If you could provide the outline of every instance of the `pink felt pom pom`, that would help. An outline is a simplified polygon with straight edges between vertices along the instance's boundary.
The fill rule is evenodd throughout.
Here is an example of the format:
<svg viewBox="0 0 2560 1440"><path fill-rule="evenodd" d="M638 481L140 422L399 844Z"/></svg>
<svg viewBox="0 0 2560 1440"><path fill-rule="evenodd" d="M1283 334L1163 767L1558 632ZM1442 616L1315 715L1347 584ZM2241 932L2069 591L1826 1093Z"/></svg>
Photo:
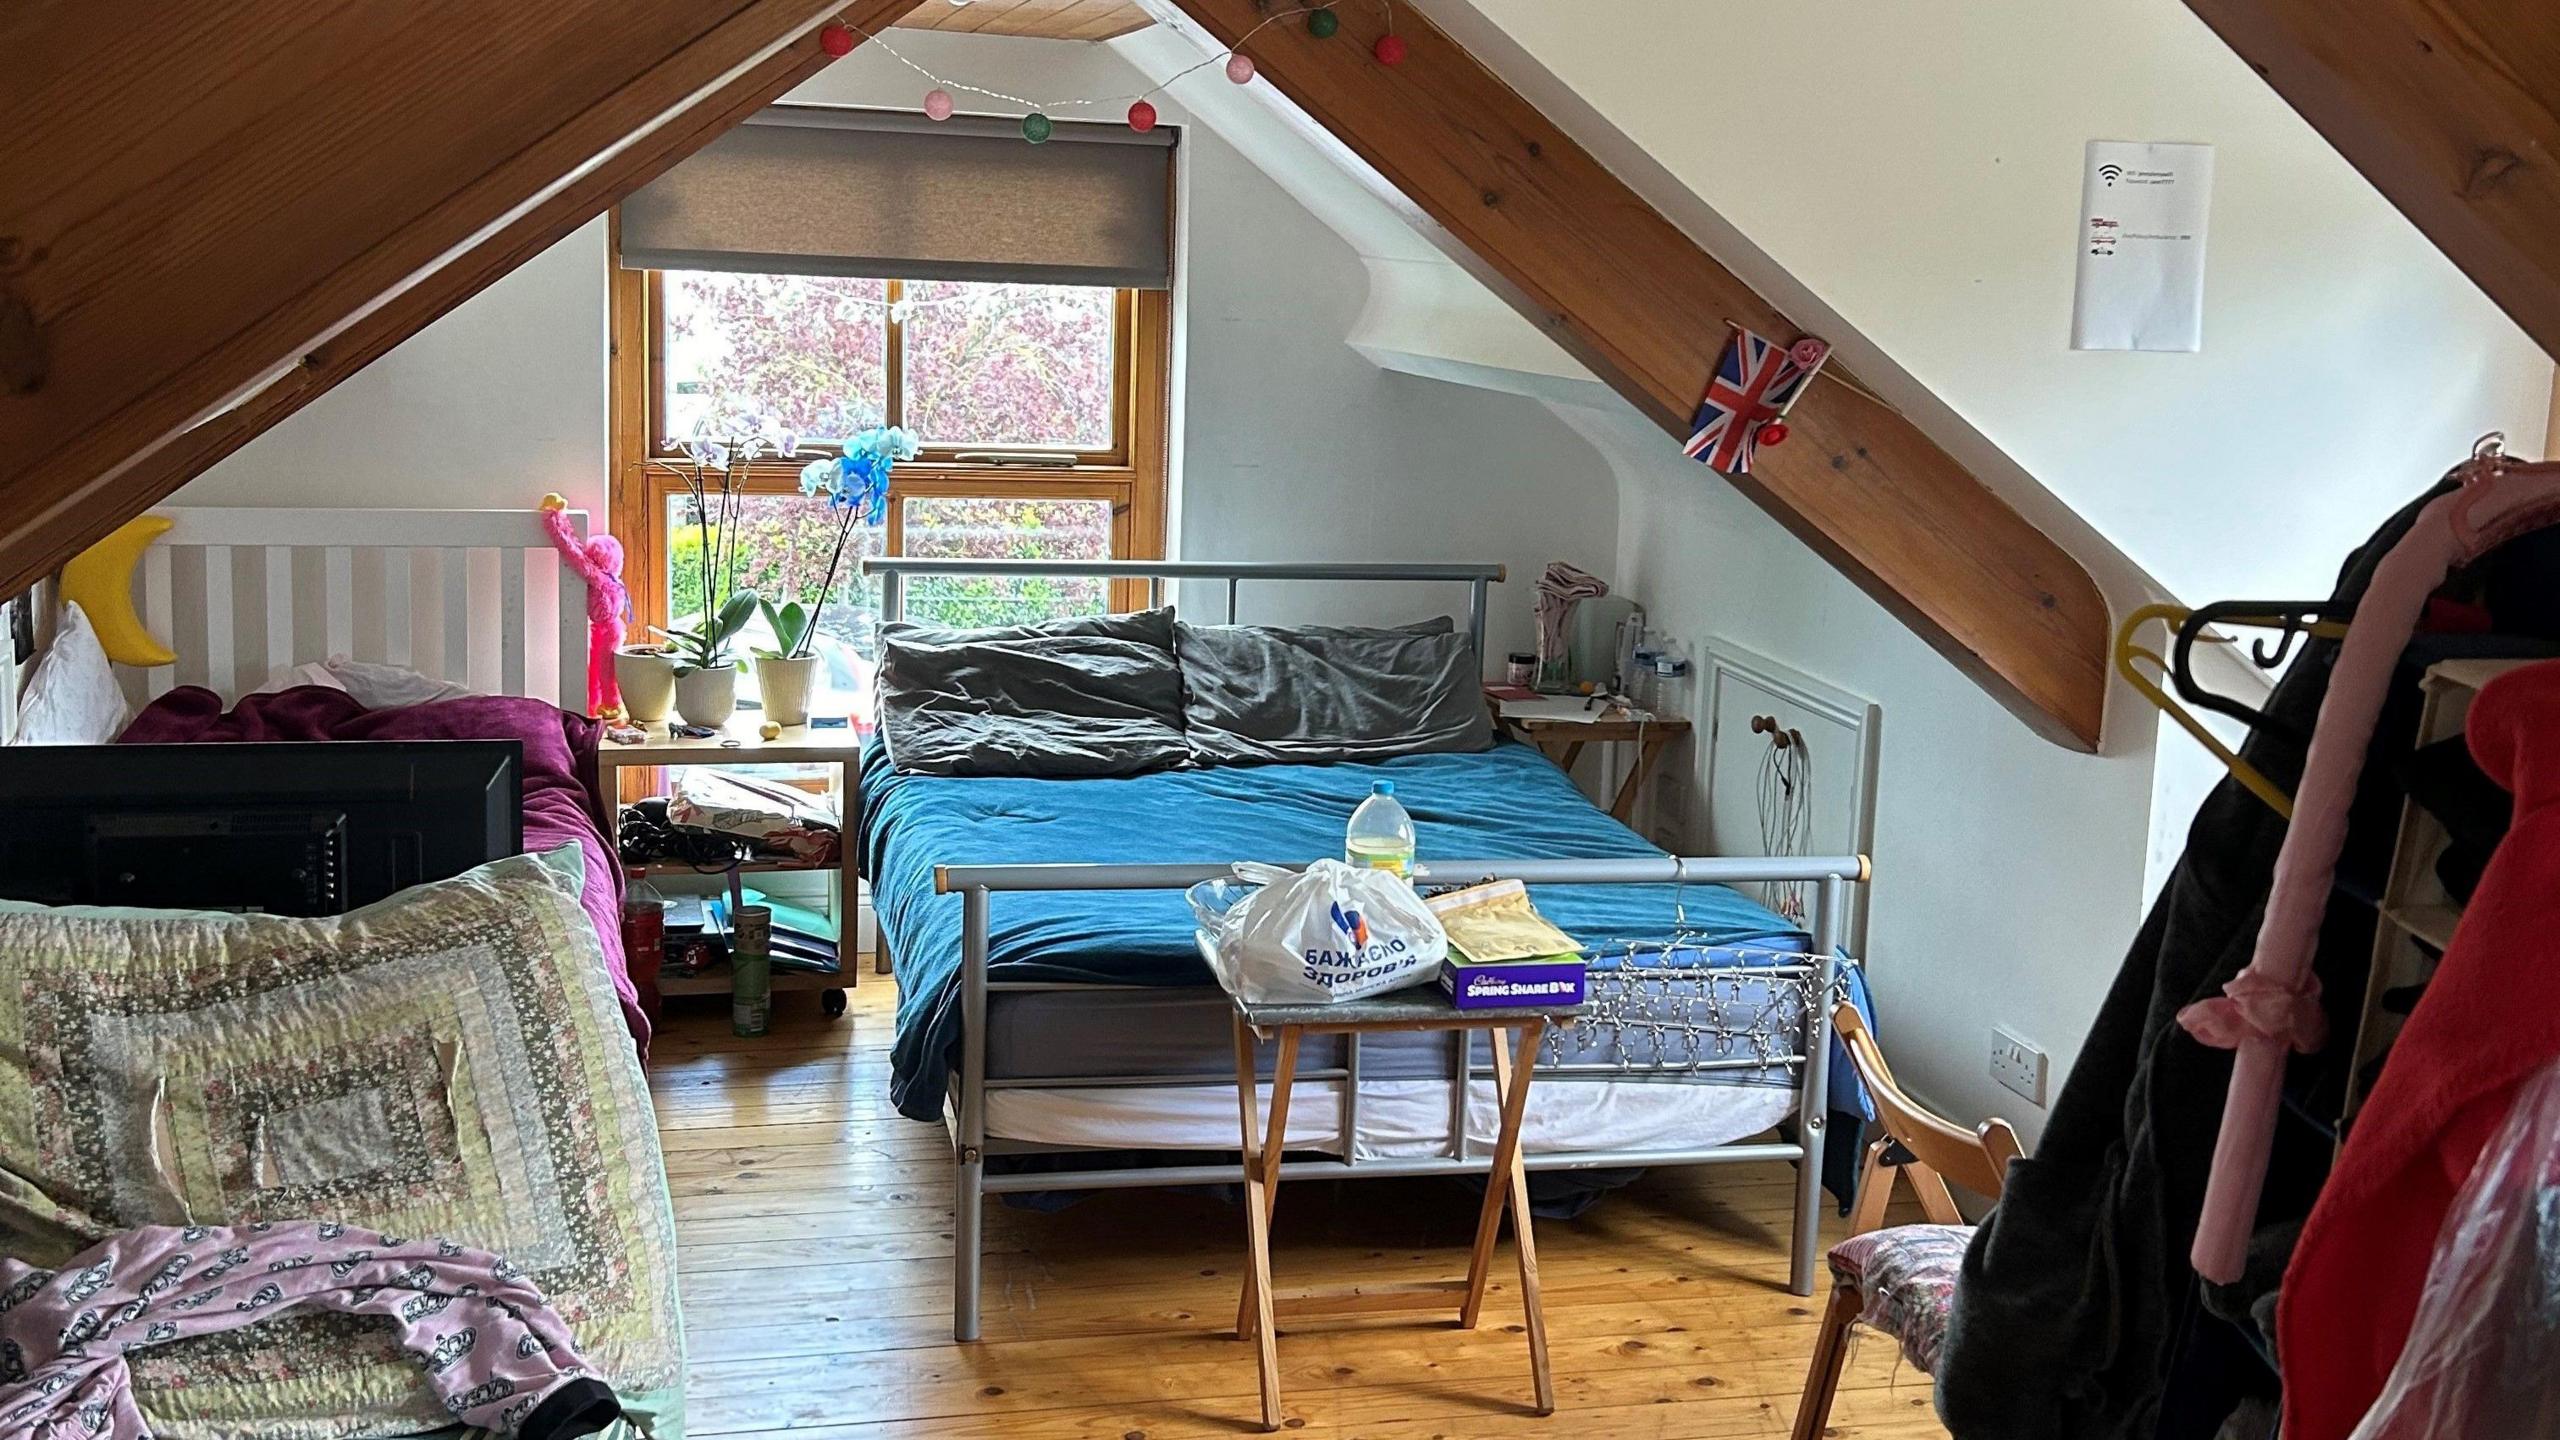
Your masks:
<svg viewBox="0 0 2560 1440"><path fill-rule="evenodd" d="M937 122L949 119L954 112L955 104L952 96L945 90L937 87L929 91L923 99L923 111L928 118Z"/></svg>
<svg viewBox="0 0 2560 1440"><path fill-rule="evenodd" d="M1225 66L1225 75L1234 83L1239 85L1248 84L1254 77L1256 68L1251 56L1238 52L1230 55Z"/></svg>

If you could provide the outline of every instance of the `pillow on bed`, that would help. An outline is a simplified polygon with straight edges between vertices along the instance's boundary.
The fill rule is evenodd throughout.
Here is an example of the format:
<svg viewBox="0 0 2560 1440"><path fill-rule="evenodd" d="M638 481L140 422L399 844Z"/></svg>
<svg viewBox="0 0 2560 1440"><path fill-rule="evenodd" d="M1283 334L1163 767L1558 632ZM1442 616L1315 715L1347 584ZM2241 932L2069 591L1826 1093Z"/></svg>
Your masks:
<svg viewBox="0 0 2560 1440"><path fill-rule="evenodd" d="M1493 741L1473 644L1444 617L1421 625L1388 629L1318 626L1199 626L1176 622L1176 647L1183 682L1185 731L1191 758L1199 764L1310 763L1375 760L1399 755L1482 751Z"/></svg>
<svg viewBox="0 0 2560 1440"><path fill-rule="evenodd" d="M949 775L1075 777L1133 774L1180 763L1189 755L1181 729L1182 685L1172 650L1147 638L1160 630L1170 640L1169 612L1158 611L974 631L898 626L884 632L877 682L883 738L891 761L901 772Z"/></svg>
<svg viewBox="0 0 2560 1440"><path fill-rule="evenodd" d="M99 638L81 606L65 602L57 612L54 642L36 662L23 692L12 745L101 745L113 742L131 717L128 704Z"/></svg>
<svg viewBox="0 0 2560 1440"><path fill-rule="evenodd" d="M944 627L903 620L887 623L881 628L884 638L919 644L942 645L1065 637L1105 638L1141 643L1169 653L1174 649L1174 611L1168 607L1118 614L1072 616L1008 626L973 628Z"/></svg>
<svg viewBox="0 0 2560 1440"><path fill-rule="evenodd" d="M542 1288L597 1371L638 1407L670 1413L681 1385L672 1228L649 1096L624 1030L593 926L579 907L578 851L508 858L331 919L0 903L0 945L12 978L0 991L0 1235L9 1254L47 1266L131 1225L321 1219L459 1241L505 1254ZM448 1418L388 1329L352 1315L299 1315L138 1352L130 1358L137 1398L165 1433L330 1437L434 1430Z"/></svg>

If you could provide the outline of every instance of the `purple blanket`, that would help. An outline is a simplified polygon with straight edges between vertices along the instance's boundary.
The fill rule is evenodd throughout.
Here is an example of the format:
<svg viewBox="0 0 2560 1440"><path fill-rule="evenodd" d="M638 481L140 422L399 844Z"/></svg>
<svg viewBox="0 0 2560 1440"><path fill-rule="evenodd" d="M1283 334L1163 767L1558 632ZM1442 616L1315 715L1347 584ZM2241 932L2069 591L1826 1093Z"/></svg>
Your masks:
<svg viewBox="0 0 2560 1440"><path fill-rule="evenodd" d="M611 1391L582 1364L569 1329L522 1272L501 1257L442 1240L406 1240L332 1223L258 1223L239 1228L141 1227L108 1239L52 1272L0 1257L0 1434L44 1440L150 1440L151 1433L130 1391L127 1352L254 1324L295 1309L382 1316L448 1413L464 1424L531 1440L591 1435L621 1415Z"/></svg>
<svg viewBox="0 0 2560 1440"><path fill-rule="evenodd" d="M606 800L593 789L600 725L544 701L519 697L477 696L369 711L343 691L313 685L245 697L226 714L214 692L197 687L172 689L143 710L120 737L120 743L354 740L513 739L523 747L523 835L528 851L548 850L574 840L584 853L586 874L582 903L595 928L630 1031L645 1060L650 1028L627 968L621 938L622 870L606 838Z"/></svg>

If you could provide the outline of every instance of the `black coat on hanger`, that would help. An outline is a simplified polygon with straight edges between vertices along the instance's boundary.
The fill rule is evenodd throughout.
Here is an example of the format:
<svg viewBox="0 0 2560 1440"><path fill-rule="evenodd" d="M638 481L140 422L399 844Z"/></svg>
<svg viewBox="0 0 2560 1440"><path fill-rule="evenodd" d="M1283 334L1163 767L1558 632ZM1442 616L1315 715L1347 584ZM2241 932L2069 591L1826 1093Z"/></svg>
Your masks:
<svg viewBox="0 0 2560 1440"><path fill-rule="evenodd" d="M2234 780L2224 779L2201 806L2183 856L2137 935L2030 1158L2013 1163L2004 1197L1979 1230L1967 1258L1937 1379L1938 1410L1957 1440L2149 1440L2160 1432L2163 1396L2183 1356L2194 1281L2187 1259L2230 1074L2231 1053L2200 1046L2173 1022L2179 1007L2215 994L2249 960L2286 822ZM2211 1300L2215 1312L2245 1324L2255 1303L2275 1288L2296 1227L2325 1176L2332 1140L2310 1124L2281 1124L2249 1275ZM2269 719L2242 747L2244 757L2288 792L2298 786L2310 734L2339 643L2313 636L2270 697ZM2316 960L2334 1033L2354 1034L2376 918L2372 906L2343 893L2332 902ZM2388 763L2368 766L2343 870L2378 873L2396 823L2398 788ZM2346 563L2330 606L2350 611L2378 562L2442 485L2394 517ZM2288 1068L2288 1096L2341 1095L2346 1046L2333 1046ZM2406 753L2415 706L2403 705L2377 729L2376 754ZM2336 1114L2335 1101L2313 1100L2309 1112ZM2271 1371L2255 1381L2272 1392Z"/></svg>

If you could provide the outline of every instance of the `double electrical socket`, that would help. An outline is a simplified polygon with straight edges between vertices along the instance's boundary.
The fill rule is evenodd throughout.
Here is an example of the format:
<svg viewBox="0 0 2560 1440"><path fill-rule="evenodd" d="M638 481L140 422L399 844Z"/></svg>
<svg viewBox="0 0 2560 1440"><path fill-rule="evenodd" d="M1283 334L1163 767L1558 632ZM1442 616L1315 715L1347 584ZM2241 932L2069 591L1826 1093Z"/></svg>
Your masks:
<svg viewBox="0 0 2560 1440"><path fill-rule="evenodd" d="M2011 1030L1996 1026L1993 1032L1989 1068L1990 1076L1999 1084L2039 1107L2045 1106L2048 1058L2044 1051Z"/></svg>

